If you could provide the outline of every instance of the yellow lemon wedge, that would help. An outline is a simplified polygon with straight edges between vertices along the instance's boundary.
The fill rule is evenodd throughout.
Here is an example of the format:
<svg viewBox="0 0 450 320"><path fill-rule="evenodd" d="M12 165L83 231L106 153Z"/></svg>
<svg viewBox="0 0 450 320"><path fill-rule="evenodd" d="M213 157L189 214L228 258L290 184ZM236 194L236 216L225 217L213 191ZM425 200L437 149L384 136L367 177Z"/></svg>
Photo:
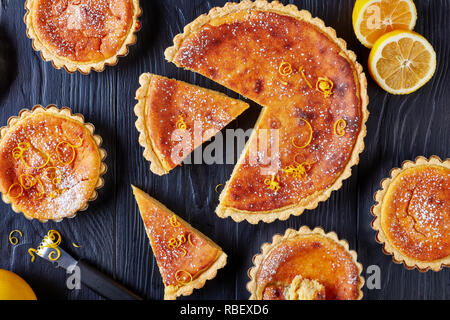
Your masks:
<svg viewBox="0 0 450 320"><path fill-rule="evenodd" d="M0 300L37 300L36 296L31 287L20 277L16 274L7 270L0 269Z"/></svg>
<svg viewBox="0 0 450 320"><path fill-rule="evenodd" d="M388 33L380 37L375 43L370 53L368 67L373 79L386 91L393 94L408 94L417 90L430 80L434 73L436 68L436 54L432 46L423 36L411 31L396 30Z"/></svg>
<svg viewBox="0 0 450 320"><path fill-rule="evenodd" d="M371 48L377 39L384 34L394 30L413 30L417 19L417 13L416 8L412 0L357 0L354 6L352 18L354 31L359 41L366 47Z"/></svg>

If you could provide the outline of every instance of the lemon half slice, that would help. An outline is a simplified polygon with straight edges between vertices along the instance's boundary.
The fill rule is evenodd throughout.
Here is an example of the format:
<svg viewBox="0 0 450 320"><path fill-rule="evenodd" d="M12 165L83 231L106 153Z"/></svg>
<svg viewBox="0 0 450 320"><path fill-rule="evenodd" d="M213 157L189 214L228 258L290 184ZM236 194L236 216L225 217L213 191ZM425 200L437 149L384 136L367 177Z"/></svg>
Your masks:
<svg viewBox="0 0 450 320"><path fill-rule="evenodd" d="M421 87L430 80L434 73L436 68L436 54L432 46L423 36L411 31L396 30L388 33L379 38L375 43L369 55L369 70L374 80L385 90L393 94L407 94L415 91Z"/></svg>
<svg viewBox="0 0 450 320"><path fill-rule="evenodd" d="M413 30L417 19L417 15L416 8L412 0L357 0L354 7L352 19L355 33L359 41L366 47L371 48L377 39L386 33L395 30Z"/></svg>

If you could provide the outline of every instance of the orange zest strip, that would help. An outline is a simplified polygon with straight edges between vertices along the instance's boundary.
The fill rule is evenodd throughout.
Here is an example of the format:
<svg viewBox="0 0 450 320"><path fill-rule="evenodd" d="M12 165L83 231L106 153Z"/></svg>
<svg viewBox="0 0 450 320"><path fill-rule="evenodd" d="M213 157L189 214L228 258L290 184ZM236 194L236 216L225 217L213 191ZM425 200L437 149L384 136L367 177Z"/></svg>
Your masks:
<svg viewBox="0 0 450 320"><path fill-rule="evenodd" d="M45 189L42 183L42 182L39 177L35 177L37 180L39 187L40 185L41 191L40 193L39 190L37 194L38 198L42 198L43 197L45 193Z"/></svg>
<svg viewBox="0 0 450 320"><path fill-rule="evenodd" d="M328 96L332 95L332 90L334 85L332 81L326 77L319 77L316 83L316 89L320 92L324 94L325 98L329 97Z"/></svg>
<svg viewBox="0 0 450 320"><path fill-rule="evenodd" d="M182 245L181 244L185 243L186 241L186 237L183 235L179 235L177 238L178 243L177 245L178 247Z"/></svg>
<svg viewBox="0 0 450 320"><path fill-rule="evenodd" d="M278 191L280 187L279 184L279 176L274 174L273 173L271 179L268 178L264 180L264 185L265 183L268 187L270 189L276 192ZM277 181L274 180L276 179Z"/></svg>
<svg viewBox="0 0 450 320"><path fill-rule="evenodd" d="M38 251L36 249L32 248L31 248L29 249L28 250L29 255L30 253L31 258L31 262L34 262L35 260L35 253L38 254Z"/></svg>
<svg viewBox="0 0 450 320"><path fill-rule="evenodd" d="M310 132L309 137L306 143L302 146L298 146L295 142L295 137L292 137L292 145L297 148L301 149L305 148L311 143L313 134L313 130L311 125L306 119L302 118L301 118L308 126Z"/></svg>
<svg viewBox="0 0 450 320"><path fill-rule="evenodd" d="M168 243L168 247L171 249L175 249L173 248L177 247L177 239L173 238L171 238Z"/></svg>
<svg viewBox="0 0 450 320"><path fill-rule="evenodd" d="M48 240L49 238L52 242L52 244L47 245L47 247L54 248L58 247L61 243L62 241L62 237L60 233L56 230L49 230L47 234Z"/></svg>
<svg viewBox="0 0 450 320"><path fill-rule="evenodd" d="M187 128L187 126L182 115L179 115L179 119L176 123L176 125L177 129L184 130L188 129Z"/></svg>
<svg viewBox="0 0 450 320"><path fill-rule="evenodd" d="M51 181L53 185L56 185L60 183L62 179L62 174L60 169L56 167L48 167L44 169L45 174L46 172L46 177Z"/></svg>
<svg viewBox="0 0 450 320"><path fill-rule="evenodd" d="M33 169L41 169L45 167L49 162L50 158L48 154L45 154L47 158L45 162L45 163L40 166L36 167L34 167L30 165L24 160L23 156L25 151L29 150L31 147L29 143L27 142L20 142L12 151L12 155L14 159L18 160L20 159L24 165L28 168Z"/></svg>
<svg viewBox="0 0 450 320"><path fill-rule="evenodd" d="M311 84L306 77L306 76L303 70L303 66L302 65L299 69L300 72L304 81L305 81L310 88L313 88Z"/></svg>
<svg viewBox="0 0 450 320"><path fill-rule="evenodd" d="M57 247L53 248L51 248L55 251L51 251L48 255L48 257L51 261L55 261L59 259L61 255L61 252L59 248Z"/></svg>
<svg viewBox="0 0 450 320"><path fill-rule="evenodd" d="M23 235L21 231L16 229L17 230L12 230L9 235L9 240L10 242L13 246L18 244L19 243L19 239L15 236L12 235L15 233L17 233L21 236L19 237L23 237Z"/></svg>
<svg viewBox="0 0 450 320"><path fill-rule="evenodd" d="M40 255L39 252L43 247L45 247L53 249L48 255L48 257L51 261L55 261L59 259L61 255L61 250L58 248L62 240L62 237L60 233L56 230L49 230L43 241L41 245L37 250L33 248L28 249L28 252L31 256L31 262L35 262L35 254Z"/></svg>
<svg viewBox="0 0 450 320"><path fill-rule="evenodd" d="M171 226L176 228L181 226L180 222L178 220L176 215L173 215L170 219L170 221L169 221L171 225Z"/></svg>
<svg viewBox="0 0 450 320"><path fill-rule="evenodd" d="M26 142L20 142L17 147L15 147L12 151L12 155L14 159L19 160L22 156L24 151L28 150L30 148L30 144Z"/></svg>
<svg viewBox="0 0 450 320"><path fill-rule="evenodd" d="M222 184L217 184L215 188L215 192L218 193L219 193L218 188L224 185Z"/></svg>
<svg viewBox="0 0 450 320"><path fill-rule="evenodd" d="M185 285L193 281L193 277L190 273L185 270L181 270L183 269L176 271L175 276L176 281L181 284Z"/></svg>
<svg viewBox="0 0 450 320"><path fill-rule="evenodd" d="M63 165L68 165L70 164L74 161L76 153L75 148L73 145L66 141L61 141L63 142L59 142L56 147L56 152L59 162ZM68 145L71 150L72 156L70 160L66 162L64 162L61 158L61 156L59 150L60 146L65 144Z"/></svg>
<svg viewBox="0 0 450 320"><path fill-rule="evenodd" d="M278 72L283 76L287 76L291 74L292 74L292 67L290 63L283 61L280 65L278 69Z"/></svg>
<svg viewBox="0 0 450 320"><path fill-rule="evenodd" d="M334 132L337 136L341 136L345 135L345 129L347 125L346 121L342 119L340 119L336 121L334 125Z"/></svg>
<svg viewBox="0 0 450 320"><path fill-rule="evenodd" d="M283 171L287 174L289 175L290 174L295 178L301 178L307 175L307 173L310 169L312 164L313 163L305 162L299 164L295 161L297 164L297 166L290 165L283 169L281 170Z"/></svg>
<svg viewBox="0 0 450 320"><path fill-rule="evenodd" d="M79 143L76 145L72 144L68 142L67 143L72 146L72 147L77 148L81 147L83 143L83 139L79 136L78 135ZM66 138L68 138L67 135Z"/></svg>
<svg viewBox="0 0 450 320"><path fill-rule="evenodd" d="M17 183L13 183L9 188L7 194L10 197L14 199L18 198L23 195L23 188L21 184ZM19 187L20 189L20 193L19 191L16 195L12 195L12 191L15 187Z"/></svg>
<svg viewBox="0 0 450 320"><path fill-rule="evenodd" d="M54 198L58 197L59 193L59 191L57 190L53 190L52 192L48 194L49 197L53 199Z"/></svg>
<svg viewBox="0 0 450 320"><path fill-rule="evenodd" d="M21 174L19 177L19 182L21 186L25 189L29 189L33 187L33 186L37 184L37 179L33 176L29 174Z"/></svg>
<svg viewBox="0 0 450 320"><path fill-rule="evenodd" d="M195 246L192 241L190 232L188 235L188 242L193 246Z"/></svg>

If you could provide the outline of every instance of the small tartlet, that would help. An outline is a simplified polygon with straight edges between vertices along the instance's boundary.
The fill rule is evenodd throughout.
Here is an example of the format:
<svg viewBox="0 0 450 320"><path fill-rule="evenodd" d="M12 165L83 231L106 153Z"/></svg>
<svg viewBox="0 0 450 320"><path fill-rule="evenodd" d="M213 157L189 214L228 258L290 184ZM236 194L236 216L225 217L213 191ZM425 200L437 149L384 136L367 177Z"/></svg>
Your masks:
<svg viewBox="0 0 450 320"><path fill-rule="evenodd" d="M40 52L43 60L52 62L53 67L57 69L63 68L70 73L78 71L83 74L89 74L91 70L102 72L106 66L113 66L117 64L119 57L127 55L129 51L128 47L136 43L136 32L140 30L141 25L138 19L142 12L138 0L128 0L132 12L124 12L123 3L118 3L113 7L108 8L110 13L108 21L101 21L101 17L106 20L106 16L101 16L98 11L91 8L82 11L80 6L85 5L85 0L67 3L67 8L72 5L79 6L79 10L74 10L70 13L57 7L43 8L39 11L46 16L38 16L38 5L47 6L49 0L26 0L25 5L26 13L23 20L27 26L27 35L32 41L33 50ZM87 29L89 35L76 41L70 37L83 28ZM67 54L57 54L64 51L76 51L73 55L80 59L69 58ZM96 52L87 50L81 54L77 50L85 50L88 46L97 47ZM48 34L42 34L36 21L40 21ZM127 14L129 21L123 22L121 16L117 17L113 14ZM90 59L93 55L103 52L109 52L101 58L97 57ZM92 13L88 21L83 20L81 11L85 14ZM68 19L65 27L61 27L63 14ZM55 26L62 28L64 35L57 34ZM61 16L50 16L57 20L49 22L50 12ZM115 29L105 29L104 25L113 26L119 26ZM115 35L119 27L126 30L122 30L122 34ZM100 2L96 4L102 9L107 5ZM97 33L102 32L102 37ZM44 41L44 37L49 38ZM81 58L85 54L85 59Z"/></svg>
<svg viewBox="0 0 450 320"><path fill-rule="evenodd" d="M436 156L432 156L428 159L419 155L414 161L408 160L403 162L401 168L393 168L390 173L390 177L382 180L380 184L381 188L374 196L376 203L371 209L372 213L375 217L372 223L372 228L377 232L376 241L383 245L383 252L387 255L391 255L394 262L398 264L403 264L406 269L411 270L415 268L422 272L430 270L439 271L444 267L450 266L450 255L434 259L424 259L418 255L435 255L434 249L450 251L449 236L436 234L432 236L439 241L439 248L436 247L436 243L427 243L431 239L418 229L433 225L436 232L440 227L445 228L438 223L450 225L450 222L445 220L445 213L436 219L435 212L430 213L429 209L435 207L437 203L443 203L444 211L450 209L450 188L445 194L445 186L443 187L444 199L436 199L435 195L428 194L428 189L436 188L435 182L439 184L432 176L432 172L424 172L427 168L433 171L441 171L448 178L446 184L450 178L450 159L442 160ZM407 204L405 215L400 218L393 210L399 207L392 207L398 204L402 207L402 202ZM421 212L420 221L414 214L410 216L409 209L411 204ZM405 224L400 219L408 218L408 214L411 218L409 224L414 230L404 230ZM394 229L398 236L402 238L401 242L405 248L400 248L392 242L401 240L395 239ZM422 181L414 185L414 181L409 180L401 187L401 183L414 176ZM412 202L418 187L420 187L419 201ZM415 234L419 235L419 230L422 241L411 238ZM396 226L392 225L393 221L391 214L395 214L395 219ZM399 192L403 193L403 198L398 198ZM425 178L420 178L420 174L425 173ZM421 225L421 220L427 222ZM426 199L420 203L420 199Z"/></svg>
<svg viewBox="0 0 450 320"><path fill-rule="evenodd" d="M364 286L365 280L361 275L363 268L361 264L357 261L357 253L349 248L349 243L345 240L340 240L335 232L326 233L322 228L317 227L312 230L306 226L302 226L298 231L290 228L285 231L284 235L278 234L274 235L271 243L264 243L261 247L261 253L254 256L252 261L254 266L248 270L248 275L250 280L247 284L247 290L251 293L250 300L261 300L265 289L270 284L270 280L262 285L258 284L259 273L263 268L266 274L276 275L276 270L268 270L276 266L270 262L278 263L274 260L269 261L269 266L264 265L273 253L278 255L278 259L284 259L281 255L276 252L277 249L283 250L282 245L291 242L300 241L309 237L315 237L333 244L340 250L350 264L354 274L349 275L349 281L352 282L354 293L353 299L358 300L362 299L363 295L362 288ZM304 278L316 282L320 283L319 279L311 278L308 274L299 275ZM299 274L290 274L291 278L296 279ZM312 250L316 249L315 245L313 243ZM328 292L327 284L323 284ZM285 270L290 266L286 266L282 269ZM330 297L325 297L325 299L330 299ZM289 272L284 271L285 275ZM286 289L289 289L286 283ZM279 285L279 282L274 283ZM319 245L317 249L321 248ZM285 262L283 260L280 264Z"/></svg>
<svg viewBox="0 0 450 320"><path fill-rule="evenodd" d="M12 210L17 213L21 213L29 220L36 219L42 222L52 221L59 222L66 218L72 218L76 216L77 212L86 210L89 202L97 198L97 192L104 184L103 176L108 169L104 161L107 154L105 150L101 148L102 138L94 133L95 129L94 125L85 122L82 114L75 114L67 107L59 108L55 105L42 106L37 105L30 109L22 109L17 116L10 117L6 126L0 128L0 191L4 202L11 205ZM52 148L52 152L41 151L41 148ZM64 136L64 140L52 140L56 137ZM16 191L14 197L10 194L15 188L21 192ZM23 142L21 136L28 138ZM13 184L17 186L11 190Z"/></svg>

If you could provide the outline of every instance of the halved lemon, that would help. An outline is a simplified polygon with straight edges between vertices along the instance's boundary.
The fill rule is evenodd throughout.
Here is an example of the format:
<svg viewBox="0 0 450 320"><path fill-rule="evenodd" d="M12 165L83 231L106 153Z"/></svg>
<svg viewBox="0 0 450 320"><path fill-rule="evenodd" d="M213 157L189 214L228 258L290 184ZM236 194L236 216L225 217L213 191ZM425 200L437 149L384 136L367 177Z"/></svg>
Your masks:
<svg viewBox="0 0 450 320"><path fill-rule="evenodd" d="M371 48L377 39L386 33L395 30L413 30L417 19L417 15L416 8L412 0L357 0L354 6L352 18L354 31L359 41L366 47Z"/></svg>
<svg viewBox="0 0 450 320"><path fill-rule="evenodd" d="M29 285L20 277L16 274L7 270L0 269L0 300L35 300L37 299L35 294Z"/></svg>
<svg viewBox="0 0 450 320"><path fill-rule="evenodd" d="M375 43L369 55L369 70L374 80L386 91L393 94L407 94L415 91L421 87L430 80L434 73L436 68L436 54L431 44L422 36L412 31L395 30L380 37Z"/></svg>

